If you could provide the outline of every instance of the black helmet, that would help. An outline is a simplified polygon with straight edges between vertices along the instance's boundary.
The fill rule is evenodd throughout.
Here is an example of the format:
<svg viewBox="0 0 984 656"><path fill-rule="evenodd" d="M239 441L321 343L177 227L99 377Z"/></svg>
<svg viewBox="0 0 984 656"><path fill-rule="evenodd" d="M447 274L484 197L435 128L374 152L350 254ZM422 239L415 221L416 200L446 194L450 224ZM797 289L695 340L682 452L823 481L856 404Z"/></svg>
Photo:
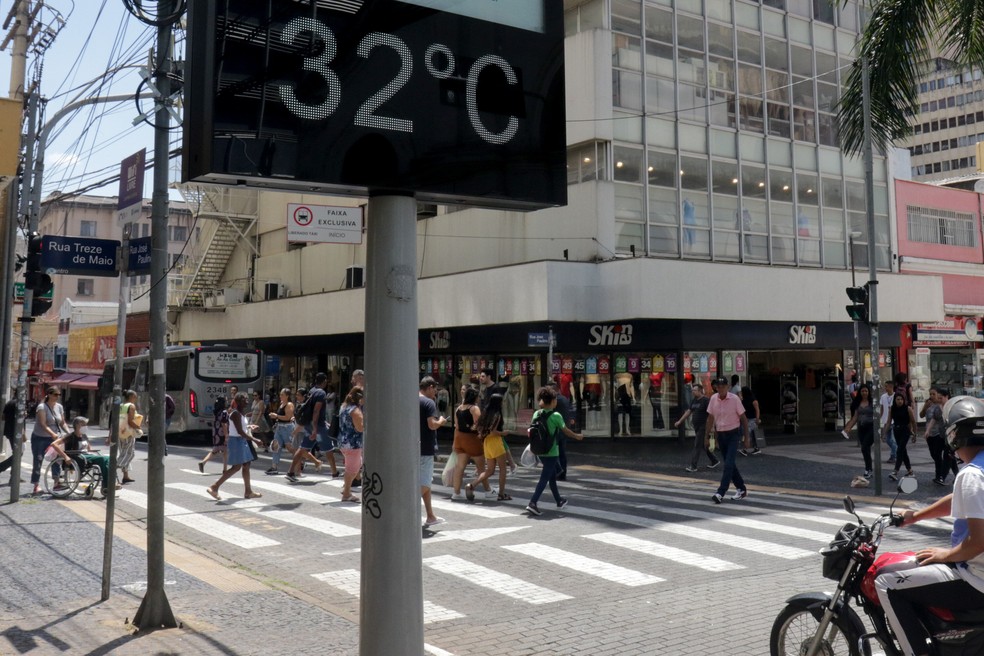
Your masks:
<svg viewBox="0 0 984 656"><path fill-rule="evenodd" d="M952 449L956 449L966 446L984 446L984 401L970 396L957 396L949 400L944 406L942 412L947 440Z"/></svg>

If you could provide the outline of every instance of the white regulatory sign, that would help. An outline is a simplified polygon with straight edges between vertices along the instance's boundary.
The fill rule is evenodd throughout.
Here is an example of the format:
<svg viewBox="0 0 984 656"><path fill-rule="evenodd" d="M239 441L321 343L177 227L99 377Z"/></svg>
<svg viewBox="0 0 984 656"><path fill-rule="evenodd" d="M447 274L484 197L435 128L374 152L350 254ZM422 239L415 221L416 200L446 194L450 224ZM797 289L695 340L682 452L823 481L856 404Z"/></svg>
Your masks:
<svg viewBox="0 0 984 656"><path fill-rule="evenodd" d="M425 7L536 32L543 33L545 28L544 7L544 0L398 0L405 3Z"/></svg>
<svg viewBox="0 0 984 656"><path fill-rule="evenodd" d="M287 204L287 232L288 242L300 242L361 244L363 239L363 208L359 207L329 206L308 204Z"/></svg>

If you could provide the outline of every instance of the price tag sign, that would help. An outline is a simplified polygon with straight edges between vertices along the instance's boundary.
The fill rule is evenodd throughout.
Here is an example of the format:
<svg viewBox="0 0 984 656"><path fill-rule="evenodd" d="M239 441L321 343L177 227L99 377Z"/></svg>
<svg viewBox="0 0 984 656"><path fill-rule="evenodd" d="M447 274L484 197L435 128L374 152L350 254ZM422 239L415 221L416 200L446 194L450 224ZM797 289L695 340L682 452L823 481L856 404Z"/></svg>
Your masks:
<svg viewBox="0 0 984 656"><path fill-rule="evenodd" d="M369 192L413 193L422 201L521 209L531 209L566 204L566 171L563 4L554 0L502 0L478 2L455 0L372 0L337 2L275 2L190 0L188 63L186 71L187 117L184 146L184 179L365 196Z"/></svg>

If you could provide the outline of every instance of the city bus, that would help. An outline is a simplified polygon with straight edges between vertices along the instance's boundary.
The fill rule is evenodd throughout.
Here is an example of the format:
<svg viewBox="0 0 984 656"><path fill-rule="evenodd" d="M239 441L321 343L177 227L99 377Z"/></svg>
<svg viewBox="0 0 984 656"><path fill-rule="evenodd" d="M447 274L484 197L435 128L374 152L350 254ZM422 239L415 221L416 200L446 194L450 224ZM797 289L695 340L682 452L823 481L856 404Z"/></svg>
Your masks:
<svg viewBox="0 0 984 656"><path fill-rule="evenodd" d="M212 346L172 346L166 348L165 363L165 390L175 402L175 411L166 432L171 434L187 432L211 432L213 413L213 400L218 396L229 396L230 387L234 385L242 392L249 394L256 390L262 391L264 367L264 355L260 349L216 345ZM133 389L138 393L138 409L146 416L149 409L149 387L150 365L149 353L123 358L123 390ZM105 366L100 382L100 398L103 412L100 413L100 427L107 428L112 404L112 395L116 361L111 359Z"/></svg>

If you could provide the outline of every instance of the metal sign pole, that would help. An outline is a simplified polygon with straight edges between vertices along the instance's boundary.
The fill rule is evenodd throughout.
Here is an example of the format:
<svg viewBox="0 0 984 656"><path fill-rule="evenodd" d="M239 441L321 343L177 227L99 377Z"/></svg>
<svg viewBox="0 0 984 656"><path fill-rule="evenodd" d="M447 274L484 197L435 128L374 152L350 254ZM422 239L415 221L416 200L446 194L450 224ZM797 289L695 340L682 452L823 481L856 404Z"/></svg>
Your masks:
<svg viewBox="0 0 984 656"><path fill-rule="evenodd" d="M373 381L366 419L363 482L363 511L361 567L360 656L386 656L424 653L420 487L418 479L419 439L418 364L416 274L416 203L412 196L381 196L370 198L368 205L365 356L366 370Z"/></svg>

